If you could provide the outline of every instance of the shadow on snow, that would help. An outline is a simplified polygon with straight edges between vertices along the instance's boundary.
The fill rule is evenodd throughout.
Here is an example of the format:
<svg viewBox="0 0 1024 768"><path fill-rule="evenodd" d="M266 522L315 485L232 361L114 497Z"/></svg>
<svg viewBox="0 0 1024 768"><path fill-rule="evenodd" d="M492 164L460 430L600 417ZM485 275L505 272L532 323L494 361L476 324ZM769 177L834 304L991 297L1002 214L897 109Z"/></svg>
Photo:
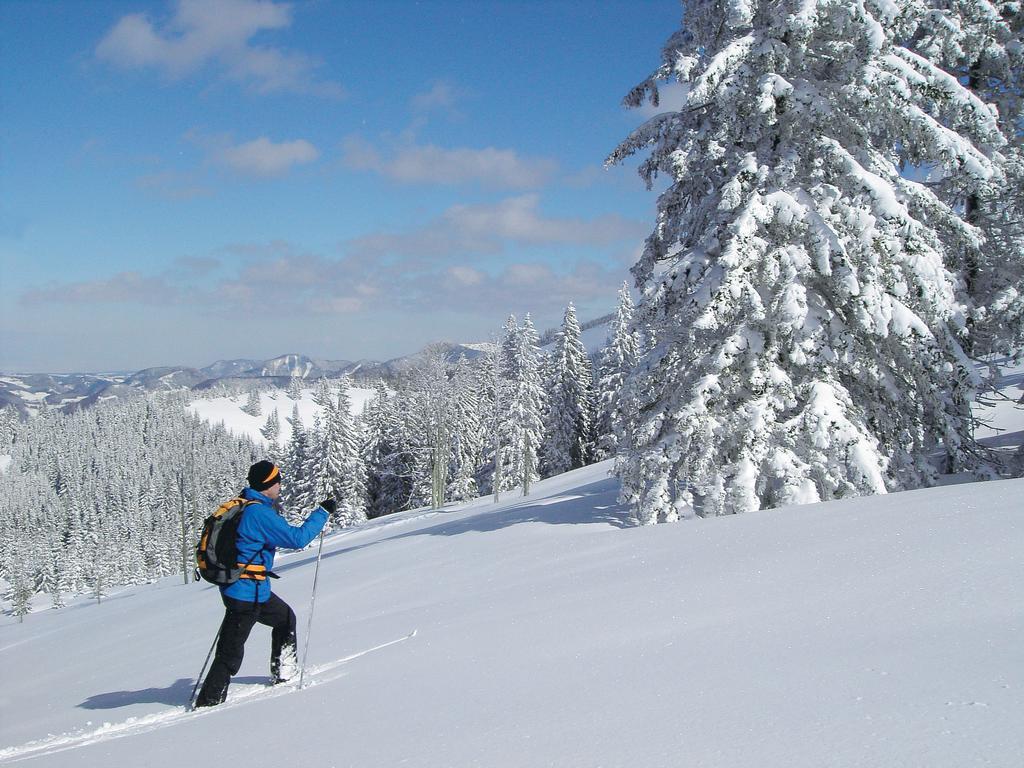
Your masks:
<svg viewBox="0 0 1024 768"><path fill-rule="evenodd" d="M574 489L570 495L557 495L535 499L525 498L516 504L489 511L476 511L457 520L446 520L412 531L407 531L366 543L324 553L323 560L384 542L422 536L455 536L473 532L486 533L525 523L542 523L554 525L604 524L619 528L631 527L626 513L616 501L619 484L616 478L608 477ZM189 700L195 681L187 678L180 678L167 687L103 693L92 696L77 706L91 710L114 709L135 704L154 703L185 706ZM276 571L283 572L308 564L316 558L315 554L275 567ZM232 683L268 683L268 677L234 677ZM441 509L441 514L460 511Z"/></svg>
<svg viewBox="0 0 1024 768"><path fill-rule="evenodd" d="M386 542L426 535L435 536L454 536L474 532L480 533L491 532L524 523L542 523L554 525L604 524L619 528L631 527L626 511L617 502L619 483L616 477L608 477L573 489L572 495L543 497L536 499L526 498L514 505L491 511L474 512L463 518L441 522L418 529L380 538L374 541L323 553L323 560ZM275 568L280 573L306 565L316 558L315 553L310 557L302 558ZM440 513L460 511L442 509ZM517 491L508 491L505 495L513 494Z"/></svg>
<svg viewBox="0 0 1024 768"><path fill-rule="evenodd" d="M93 710L114 709L136 704L155 703L173 706L187 706L195 684L194 679L180 678L169 686L162 688L150 688L133 691L119 691L93 695L77 706L81 708ZM271 679L267 674L263 676L238 676L231 678L231 683L235 685L244 684L269 686Z"/></svg>
<svg viewBox="0 0 1024 768"><path fill-rule="evenodd" d="M143 703L155 703L184 706L188 703L195 681L188 678L180 678L169 686L161 688L155 687L133 691L120 691L98 694L90 697L77 706L81 708L93 710L112 709Z"/></svg>

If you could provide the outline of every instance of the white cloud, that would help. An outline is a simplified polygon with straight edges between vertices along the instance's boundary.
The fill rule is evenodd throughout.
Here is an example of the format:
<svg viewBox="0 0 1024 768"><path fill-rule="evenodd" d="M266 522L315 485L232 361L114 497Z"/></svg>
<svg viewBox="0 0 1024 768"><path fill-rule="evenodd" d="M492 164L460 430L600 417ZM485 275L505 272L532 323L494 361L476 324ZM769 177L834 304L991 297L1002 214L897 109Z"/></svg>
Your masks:
<svg viewBox="0 0 1024 768"><path fill-rule="evenodd" d="M351 314L360 312L365 308L362 299L355 297L335 297L331 296L312 303L310 307L313 312L319 314Z"/></svg>
<svg viewBox="0 0 1024 768"><path fill-rule="evenodd" d="M400 308L412 314L436 307L478 318L476 338L482 338L481 329L497 323L512 311L520 315L528 311L540 318L558 318L570 300L574 302L587 319L608 312L614 307L615 293L627 274L621 268L591 260L582 260L570 266L554 267L548 263L513 262L494 274L466 266L417 273L414 278L402 277L393 281L392 294L401 298ZM455 277L456 270L467 270L467 275L473 275L474 283L467 285Z"/></svg>
<svg viewBox="0 0 1024 768"><path fill-rule="evenodd" d="M551 243L582 244L605 244L635 236L639 230L639 225L616 215L603 216L592 219L546 217L538 211L539 198L535 193L505 199L494 205L456 205L443 214L453 229L472 237L495 237L528 244Z"/></svg>
<svg viewBox="0 0 1024 768"><path fill-rule="evenodd" d="M485 275L480 271L468 266L455 266L448 269L448 274L451 279L462 286L475 286L480 284L484 279Z"/></svg>
<svg viewBox="0 0 1024 768"><path fill-rule="evenodd" d="M156 69L171 79L179 79L212 65L217 65L224 77L246 84L258 92L292 91L335 97L343 96L343 89L336 83L318 80L313 73L319 63L304 54L253 44L250 39L260 33L287 28L291 25L291 7L264 0L177 0L173 16L159 29L143 14L132 14L122 17L97 45L95 52L98 58L125 69Z"/></svg>
<svg viewBox="0 0 1024 768"><path fill-rule="evenodd" d="M517 189L537 188L545 185L557 171L557 163L550 159L521 157L515 150L490 147L480 149L468 148L444 148L433 145L402 145L385 153L363 139L352 137L343 143L344 161L351 169L374 171L402 183L418 183L455 185L477 183L487 187Z"/></svg>
<svg viewBox="0 0 1024 768"><path fill-rule="evenodd" d="M287 142L275 143L266 137L261 137L252 141L220 150L216 156L218 162L240 173L261 176L276 176L287 172L292 166L314 162L319 156L319 152L310 142L301 139Z"/></svg>
<svg viewBox="0 0 1024 768"><path fill-rule="evenodd" d="M60 283L56 282L44 287L31 289L22 295L20 299L21 303L27 305L53 303L51 302L92 304L101 303L127 303L152 304L177 301L180 297L177 288L162 277L145 276L135 271L126 271L107 277L84 281Z"/></svg>
<svg viewBox="0 0 1024 768"><path fill-rule="evenodd" d="M641 236L647 231L644 225L613 214L590 219L547 217L539 211L539 197L534 193L505 199L494 204L452 206L439 217L419 228L403 233L377 233L358 238L348 244L354 254L371 257L387 255L429 257L444 257L467 253L494 254L502 252L507 244L532 245L558 244L575 245L608 245Z"/></svg>
<svg viewBox="0 0 1024 768"><path fill-rule="evenodd" d="M552 270L548 266L541 264L517 263L508 266L502 276L502 281L508 285L514 287L535 286L550 281L553 276Z"/></svg>
<svg viewBox="0 0 1024 768"><path fill-rule="evenodd" d="M449 83L445 81L437 81L427 91L416 94L411 101L413 109L420 112L438 109L450 109L454 107L458 98L457 90Z"/></svg>
<svg viewBox="0 0 1024 768"><path fill-rule="evenodd" d="M246 344L246 318L236 308L274 296L275 318L264 344L338 357L365 356L379 359L410 351L438 338L480 341L499 329L506 315L532 313L539 330L557 324L569 300L575 301L582 320L610 312L626 271L616 264L586 258L571 264L555 264L509 258L507 263L489 268L471 260L432 264L413 259L332 258L283 241L244 245L241 253L225 249L212 256L179 258L158 275L127 272L83 282L50 283L22 295L19 317L32 318L27 327L33 331L58 317L63 328L53 330L56 339L80 338L112 342L90 346L91 355L144 351L170 327L184 328L191 334L188 355L248 356L241 346L235 352L209 351L223 344ZM327 353L324 346L344 334L344 352ZM82 341L60 351L71 360ZM217 326L216 340L201 329ZM129 367L95 361L90 366ZM132 323L123 319L134 311Z"/></svg>

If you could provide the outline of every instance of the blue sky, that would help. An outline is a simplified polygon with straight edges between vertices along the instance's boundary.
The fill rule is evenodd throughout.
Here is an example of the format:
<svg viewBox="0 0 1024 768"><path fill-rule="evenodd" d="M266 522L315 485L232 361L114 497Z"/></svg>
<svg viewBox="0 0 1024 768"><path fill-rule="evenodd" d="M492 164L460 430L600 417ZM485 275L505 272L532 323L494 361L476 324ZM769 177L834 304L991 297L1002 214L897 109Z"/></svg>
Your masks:
<svg viewBox="0 0 1024 768"><path fill-rule="evenodd" d="M673 0L614 2L298 2L183 0L152 2L4 2L0 13L0 371L132 370L153 365L204 365L221 358L263 358L291 352L336 359L388 358L413 352L432 340L483 340L497 332L508 313L531 313L540 328L557 323L569 299L584 319L609 311L654 219L655 194L644 189L632 166L604 170L603 159L646 115L620 107L623 95L657 65L661 44L679 24L680 6Z"/></svg>

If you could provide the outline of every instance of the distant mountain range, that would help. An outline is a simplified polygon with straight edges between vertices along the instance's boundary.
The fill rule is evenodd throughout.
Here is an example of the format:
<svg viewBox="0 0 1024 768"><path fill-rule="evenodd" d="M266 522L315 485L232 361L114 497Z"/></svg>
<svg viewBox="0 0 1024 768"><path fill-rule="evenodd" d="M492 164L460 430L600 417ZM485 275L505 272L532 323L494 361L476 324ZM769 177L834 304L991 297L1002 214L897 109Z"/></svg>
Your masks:
<svg viewBox="0 0 1024 768"><path fill-rule="evenodd" d="M84 408L104 400L133 396L147 392L181 390L203 391L222 383L258 379L284 386L294 377L312 381L324 377L337 378L347 375L363 382L381 380L390 381L412 366L423 353L383 362L367 360L354 361L317 359L297 354L289 354L263 361L242 359L218 361L203 368L176 366L148 368L129 374L116 373L112 374L0 374L0 408L11 404L22 414L38 411L42 406L67 410ZM456 359L464 353L468 359L482 354L477 345L446 344L448 356Z"/></svg>
<svg viewBox="0 0 1024 768"><path fill-rule="evenodd" d="M176 366L149 368L129 373L0 374L0 408L11 404L23 415L37 411L42 407L70 410L85 408L105 400L135 396L148 392L181 390L204 391L219 384L257 379L284 387L294 377L308 380L349 376L361 384L383 380L392 383L413 367L427 352L423 350L414 354L382 362L370 360L349 361L312 358L297 354L288 354L266 360L237 359L217 361L203 368ZM463 355L470 360L480 356L490 347L489 343L460 344L441 342L430 347L441 347L452 362ZM604 340L602 329L614 316L608 315L583 324L584 344L594 352ZM557 328L541 334L541 346L553 343L557 335Z"/></svg>

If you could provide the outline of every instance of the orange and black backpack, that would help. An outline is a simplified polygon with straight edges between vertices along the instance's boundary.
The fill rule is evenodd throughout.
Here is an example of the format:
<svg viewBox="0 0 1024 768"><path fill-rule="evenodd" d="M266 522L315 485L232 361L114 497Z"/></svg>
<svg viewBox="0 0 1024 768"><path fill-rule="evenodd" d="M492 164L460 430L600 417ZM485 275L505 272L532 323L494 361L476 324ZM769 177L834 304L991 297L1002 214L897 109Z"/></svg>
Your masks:
<svg viewBox="0 0 1024 768"><path fill-rule="evenodd" d="M254 502L237 496L221 504L216 511L205 520L196 550L196 563L195 580L203 579L211 583L223 586L231 584L238 580L248 565L238 564L237 531L246 507Z"/></svg>

